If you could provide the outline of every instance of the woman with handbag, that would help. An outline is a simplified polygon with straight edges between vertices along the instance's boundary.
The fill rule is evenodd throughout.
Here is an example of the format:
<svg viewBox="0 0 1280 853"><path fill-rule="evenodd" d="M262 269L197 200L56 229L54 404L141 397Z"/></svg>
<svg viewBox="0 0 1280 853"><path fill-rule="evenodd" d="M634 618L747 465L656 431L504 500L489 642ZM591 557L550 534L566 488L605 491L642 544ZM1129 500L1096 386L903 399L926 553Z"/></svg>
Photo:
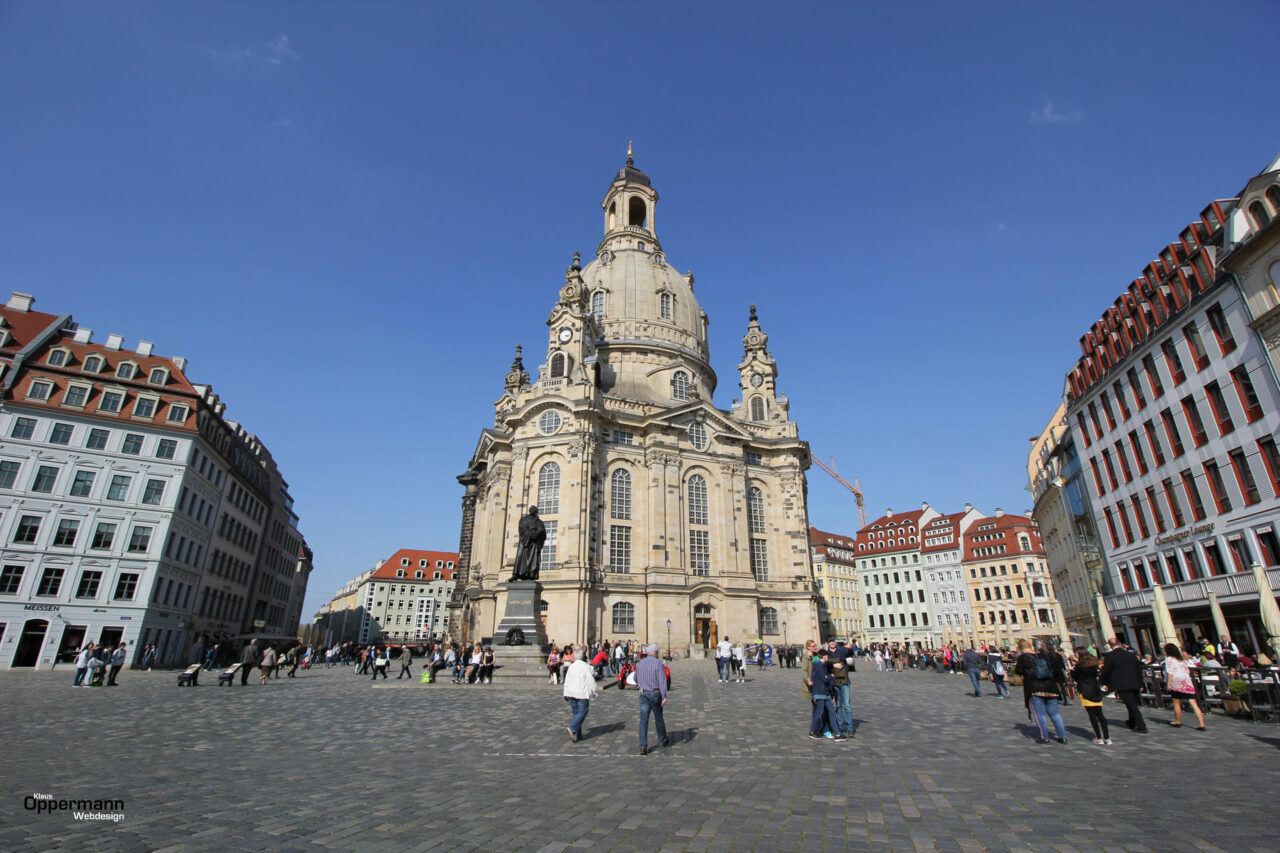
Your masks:
<svg viewBox="0 0 1280 853"><path fill-rule="evenodd" d="M1164 646L1165 658L1163 665L1166 675L1167 689L1173 701L1174 720L1168 724L1173 727L1182 727L1182 703L1187 702L1194 713L1198 723L1196 731L1206 731L1204 716L1196 700L1196 692L1187 663L1183 658L1181 651L1177 645L1170 643Z"/></svg>

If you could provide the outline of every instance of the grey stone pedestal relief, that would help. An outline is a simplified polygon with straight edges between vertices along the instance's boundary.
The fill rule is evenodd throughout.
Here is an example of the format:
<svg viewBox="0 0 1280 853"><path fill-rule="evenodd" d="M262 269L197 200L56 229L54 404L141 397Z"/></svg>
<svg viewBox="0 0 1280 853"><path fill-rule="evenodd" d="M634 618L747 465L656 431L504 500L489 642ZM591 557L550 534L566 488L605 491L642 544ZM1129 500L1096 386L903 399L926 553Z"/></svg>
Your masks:
<svg viewBox="0 0 1280 853"><path fill-rule="evenodd" d="M496 667L493 678L502 681L521 680L545 680L549 677L546 667L546 641L543 636L539 608L540 594L535 580L514 580L506 583L507 596L504 614L493 636L493 645ZM522 645L506 645L508 638L516 629L523 637Z"/></svg>

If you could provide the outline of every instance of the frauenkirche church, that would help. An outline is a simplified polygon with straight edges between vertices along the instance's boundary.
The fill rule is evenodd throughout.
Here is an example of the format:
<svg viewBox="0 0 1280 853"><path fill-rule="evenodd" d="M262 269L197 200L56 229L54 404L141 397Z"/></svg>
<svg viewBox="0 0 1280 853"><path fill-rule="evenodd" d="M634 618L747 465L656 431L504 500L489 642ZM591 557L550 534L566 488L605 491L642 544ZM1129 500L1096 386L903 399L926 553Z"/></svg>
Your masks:
<svg viewBox="0 0 1280 853"><path fill-rule="evenodd" d="M576 252L548 319L547 357L533 378L525 369L519 349L495 408L494 427L484 430L461 483L465 486L457 588L451 605L455 639L470 641L493 637L505 606L506 587L516 557L518 520L535 504L547 531L538 577L544 641L579 642L602 638L650 641L698 654L721 635L776 643L817 637L817 604L809 551L805 474L810 454L776 386L777 368L752 305L738 377L742 395L727 412L711 402L717 379L710 365L707 316L695 298L692 273L680 274L668 261L656 233L657 192L629 154L604 197L604 234L593 260L583 267Z"/></svg>

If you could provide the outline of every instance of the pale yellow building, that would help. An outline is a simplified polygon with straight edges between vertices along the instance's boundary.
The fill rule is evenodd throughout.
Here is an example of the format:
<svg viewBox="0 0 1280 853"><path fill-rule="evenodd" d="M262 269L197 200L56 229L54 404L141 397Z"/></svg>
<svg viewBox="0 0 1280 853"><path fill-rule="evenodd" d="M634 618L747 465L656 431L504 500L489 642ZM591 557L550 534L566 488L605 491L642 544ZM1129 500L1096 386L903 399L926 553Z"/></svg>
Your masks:
<svg viewBox="0 0 1280 853"><path fill-rule="evenodd" d="M752 305L737 377L742 396L724 411L711 402L716 383L707 342L708 319L694 295L694 277L670 265L655 230L658 193L630 157L610 185L603 202L604 234L591 261L582 267L576 255L549 315L546 360L531 378L518 352L495 408L494 427L484 430L465 474L458 580L452 633L459 639L491 638L502 615L518 543L517 524L531 505L537 505L548 532L538 580L546 638L562 643L600 638L650 640L699 654L719 635L781 641L784 622L791 640L817 636L817 608L809 550L805 471L811 458L776 384L778 372Z"/></svg>

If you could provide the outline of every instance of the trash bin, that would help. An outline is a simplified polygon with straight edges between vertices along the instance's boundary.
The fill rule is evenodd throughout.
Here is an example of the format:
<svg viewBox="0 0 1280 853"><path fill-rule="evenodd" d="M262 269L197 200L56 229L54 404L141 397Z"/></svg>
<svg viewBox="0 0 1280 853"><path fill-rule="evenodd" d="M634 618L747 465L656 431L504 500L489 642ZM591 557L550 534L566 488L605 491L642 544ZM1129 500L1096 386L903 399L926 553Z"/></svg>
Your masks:
<svg viewBox="0 0 1280 853"><path fill-rule="evenodd" d="M935 669L937 673L941 674L945 674L946 670L946 666L944 658L938 657L935 662Z"/></svg>

